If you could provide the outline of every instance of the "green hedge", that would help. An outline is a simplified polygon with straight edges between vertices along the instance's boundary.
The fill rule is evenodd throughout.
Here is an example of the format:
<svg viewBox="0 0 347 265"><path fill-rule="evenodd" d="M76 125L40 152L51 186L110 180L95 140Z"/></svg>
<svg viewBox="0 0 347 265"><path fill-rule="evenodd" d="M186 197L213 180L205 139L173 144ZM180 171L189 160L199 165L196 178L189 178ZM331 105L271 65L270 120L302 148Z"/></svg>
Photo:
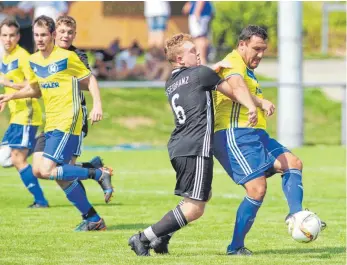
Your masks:
<svg viewBox="0 0 347 265"><path fill-rule="evenodd" d="M277 50L277 12L278 2L246 2L214 2L216 12L216 16L212 23L213 41L216 47L219 47L219 50L228 49L236 46L238 36L242 29L249 24L256 24L264 27L268 30L269 38L269 54L276 54ZM319 52L321 44L321 34L322 10L323 2L303 2L303 23L304 51L308 53L315 53ZM329 47L332 54L339 54L344 52L346 45L346 12L334 12L329 14Z"/></svg>

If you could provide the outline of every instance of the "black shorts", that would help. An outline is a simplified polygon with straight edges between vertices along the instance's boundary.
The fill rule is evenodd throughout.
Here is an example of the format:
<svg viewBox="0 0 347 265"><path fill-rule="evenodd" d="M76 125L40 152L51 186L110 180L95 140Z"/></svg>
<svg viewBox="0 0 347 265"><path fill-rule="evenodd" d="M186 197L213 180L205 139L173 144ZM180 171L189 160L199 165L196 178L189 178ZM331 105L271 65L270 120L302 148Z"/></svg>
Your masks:
<svg viewBox="0 0 347 265"><path fill-rule="evenodd" d="M35 147L33 152L35 153L36 152L44 152L45 144L46 140L44 132L43 132L36 138L36 142Z"/></svg>
<svg viewBox="0 0 347 265"><path fill-rule="evenodd" d="M188 157L176 157L171 160L171 163L176 172L176 180L175 195L189 198L195 200L204 201L208 201L213 177L213 157L190 156Z"/></svg>

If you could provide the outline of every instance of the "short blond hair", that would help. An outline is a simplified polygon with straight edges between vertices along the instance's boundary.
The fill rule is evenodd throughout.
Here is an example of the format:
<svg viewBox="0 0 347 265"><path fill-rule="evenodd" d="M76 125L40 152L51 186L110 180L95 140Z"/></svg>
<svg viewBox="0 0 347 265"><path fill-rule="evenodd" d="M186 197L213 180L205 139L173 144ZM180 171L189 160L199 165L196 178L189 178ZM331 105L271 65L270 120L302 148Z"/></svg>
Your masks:
<svg viewBox="0 0 347 265"><path fill-rule="evenodd" d="M56 21L56 27L58 27L63 24L74 29L75 31L77 26L76 20L73 17L65 15L61 15L63 16L59 16Z"/></svg>
<svg viewBox="0 0 347 265"><path fill-rule="evenodd" d="M172 63L173 62L175 62L175 59L177 55L178 54L182 51L182 47L183 45L186 41L190 41L193 42L191 35L183 33L179 33L166 40L164 50L167 60Z"/></svg>

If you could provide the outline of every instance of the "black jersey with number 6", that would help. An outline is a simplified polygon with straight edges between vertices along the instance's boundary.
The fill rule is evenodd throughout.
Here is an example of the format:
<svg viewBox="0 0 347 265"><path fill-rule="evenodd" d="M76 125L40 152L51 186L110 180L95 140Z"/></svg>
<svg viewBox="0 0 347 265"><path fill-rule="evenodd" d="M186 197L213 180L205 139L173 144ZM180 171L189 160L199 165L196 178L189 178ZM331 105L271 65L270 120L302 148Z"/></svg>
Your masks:
<svg viewBox="0 0 347 265"><path fill-rule="evenodd" d="M212 154L213 136L214 118L213 103L211 95L211 91L216 89L217 85L221 82L220 78L214 71L207 67L203 66L195 66L197 67L182 68L174 69L170 78L166 83L166 93L174 115L176 126L168 143L168 149L171 161L174 157L187 156L197 156L210 157Z"/></svg>

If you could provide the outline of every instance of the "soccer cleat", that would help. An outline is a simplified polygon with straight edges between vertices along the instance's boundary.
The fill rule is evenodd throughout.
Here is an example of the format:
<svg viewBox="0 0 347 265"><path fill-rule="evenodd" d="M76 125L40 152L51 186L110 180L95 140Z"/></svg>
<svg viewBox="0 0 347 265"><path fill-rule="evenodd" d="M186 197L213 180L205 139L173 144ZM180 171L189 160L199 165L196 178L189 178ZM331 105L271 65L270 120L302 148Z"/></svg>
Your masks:
<svg viewBox="0 0 347 265"><path fill-rule="evenodd" d="M150 247L154 250L155 253L160 254L169 254L168 248L169 240L172 238L168 235L164 236L163 236L156 239L150 243Z"/></svg>
<svg viewBox="0 0 347 265"><path fill-rule="evenodd" d="M101 231L106 230L106 225L103 219L102 218L97 222L92 222L87 220L83 220L75 229L74 231Z"/></svg>
<svg viewBox="0 0 347 265"><path fill-rule="evenodd" d="M227 255L234 255L247 256L251 256L253 254L252 251L251 251L245 247L241 247L235 250L236 249L230 249L231 245L229 245L227 249Z"/></svg>
<svg viewBox="0 0 347 265"><path fill-rule="evenodd" d="M150 248L149 243L142 242L140 239L140 233L138 233L129 238L128 243L128 244L138 257L139 256L150 256L149 249L150 251Z"/></svg>
<svg viewBox="0 0 347 265"><path fill-rule="evenodd" d="M44 205L45 204L39 204L35 202L34 203L28 206L28 208L47 208L50 206L48 204Z"/></svg>
<svg viewBox="0 0 347 265"><path fill-rule="evenodd" d="M102 174L98 182L103 190L104 194L105 202L108 203L110 202L113 192L113 187L111 182L111 178L113 174L113 170L110 168L104 167L99 169L102 171Z"/></svg>
<svg viewBox="0 0 347 265"><path fill-rule="evenodd" d="M95 157L90 160L90 164L95 168L100 168L104 167L104 165L102 160L100 156L97 156Z"/></svg>

